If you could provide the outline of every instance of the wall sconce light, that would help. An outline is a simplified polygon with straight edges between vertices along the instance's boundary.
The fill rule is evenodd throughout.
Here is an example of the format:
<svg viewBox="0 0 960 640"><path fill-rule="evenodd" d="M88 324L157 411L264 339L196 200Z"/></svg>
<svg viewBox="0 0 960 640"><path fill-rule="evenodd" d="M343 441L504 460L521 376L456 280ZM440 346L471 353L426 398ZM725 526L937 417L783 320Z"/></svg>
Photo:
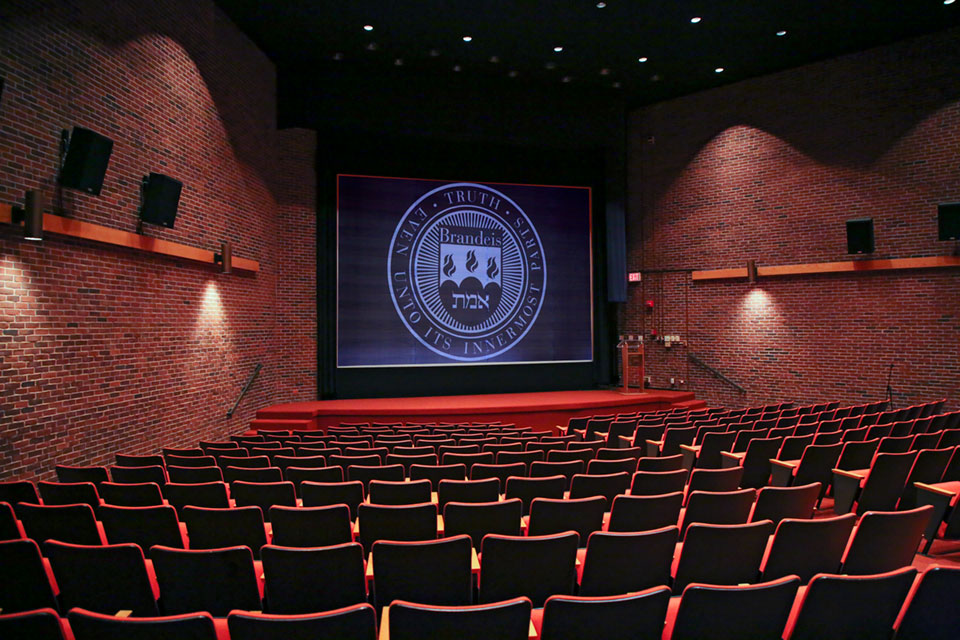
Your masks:
<svg viewBox="0 0 960 640"><path fill-rule="evenodd" d="M44 199L42 193L37 190L27 191L24 208L14 207L12 213L12 220L14 224L23 224L24 228L24 239L32 241L43 241L43 219Z"/></svg>
<svg viewBox="0 0 960 640"><path fill-rule="evenodd" d="M747 274L749 283L755 283L757 280L757 268L755 260L747 260Z"/></svg>
<svg viewBox="0 0 960 640"><path fill-rule="evenodd" d="M229 241L222 242L220 253L214 253L214 264L221 264L221 272L225 274L232 274L232 247Z"/></svg>

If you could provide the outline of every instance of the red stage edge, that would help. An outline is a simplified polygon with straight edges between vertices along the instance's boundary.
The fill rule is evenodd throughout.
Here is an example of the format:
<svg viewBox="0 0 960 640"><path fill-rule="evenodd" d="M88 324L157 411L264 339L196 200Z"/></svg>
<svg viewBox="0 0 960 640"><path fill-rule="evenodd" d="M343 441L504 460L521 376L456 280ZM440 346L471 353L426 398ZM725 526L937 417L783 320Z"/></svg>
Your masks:
<svg viewBox="0 0 960 640"><path fill-rule="evenodd" d="M325 431L327 427L346 422L460 423L465 422L498 422L555 431L557 426L566 425L571 417L654 411L675 408L700 408L706 405L689 392L651 390L626 394L618 390L585 390L503 394L401 398L383 398L315 401L273 405L258 410L256 419L251 422L250 429L288 429Z"/></svg>

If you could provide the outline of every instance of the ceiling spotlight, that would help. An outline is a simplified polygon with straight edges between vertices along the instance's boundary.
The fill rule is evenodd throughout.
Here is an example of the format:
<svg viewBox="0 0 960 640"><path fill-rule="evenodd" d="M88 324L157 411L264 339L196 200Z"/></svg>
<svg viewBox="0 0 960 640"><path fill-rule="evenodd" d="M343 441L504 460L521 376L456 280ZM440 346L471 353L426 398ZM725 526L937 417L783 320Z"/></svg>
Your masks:
<svg viewBox="0 0 960 640"><path fill-rule="evenodd" d="M655 74L650 77L650 81L655 82L659 82L662 78L659 74Z"/></svg>
<svg viewBox="0 0 960 640"><path fill-rule="evenodd" d="M363 29L368 32L373 31L374 27L371 25L368 24L363 26Z"/></svg>
<svg viewBox="0 0 960 640"><path fill-rule="evenodd" d="M954 4L955 0L943 0L943 4L946 5L950 5Z"/></svg>
<svg viewBox="0 0 960 640"><path fill-rule="evenodd" d="M782 37L786 35L788 31L784 30L779 30L781 31L777 31L776 34L778 37Z"/></svg>
<svg viewBox="0 0 960 640"><path fill-rule="evenodd" d="M621 87L621 83L618 81L612 83L612 87L615 88L619 88Z"/></svg>
<svg viewBox="0 0 960 640"><path fill-rule="evenodd" d="M557 66L555 62L548 62L545 64L545 68L551 70L555 69Z"/></svg>
<svg viewBox="0 0 960 640"><path fill-rule="evenodd" d="M396 58L394 62L394 65L397 66L402 66L403 64L403 59L401 58Z"/></svg>
<svg viewBox="0 0 960 640"><path fill-rule="evenodd" d="M366 45L366 49L369 51L375 51L379 48L378 47L377 43L373 42L370 43Z"/></svg>
<svg viewBox="0 0 960 640"><path fill-rule="evenodd" d="M440 55L440 51L437 49L431 49L428 54L432 57L437 57Z"/></svg>
<svg viewBox="0 0 960 640"><path fill-rule="evenodd" d="M639 58L638 57L638 62L642 63L646 63L648 61L648 57L644 56Z"/></svg>
<svg viewBox="0 0 960 640"><path fill-rule="evenodd" d="M462 37L462 40L467 43L471 42L473 38L472 36L467 35Z"/></svg>
<svg viewBox="0 0 960 640"><path fill-rule="evenodd" d="M340 52L337 52L333 54L333 59L338 61L343 59L344 55Z"/></svg>
<svg viewBox="0 0 960 640"><path fill-rule="evenodd" d="M596 5L597 8L602 9L606 7L607 6L606 2L600 1L602 2L598 2Z"/></svg>
<svg viewBox="0 0 960 640"><path fill-rule="evenodd" d="M558 53L563 51L563 47L561 46L555 46L553 49L554 52Z"/></svg>
<svg viewBox="0 0 960 640"><path fill-rule="evenodd" d="M512 70L508 72L508 76L512 78L514 78L518 76L518 72L516 70Z"/></svg>
<svg viewBox="0 0 960 640"><path fill-rule="evenodd" d="M489 62L494 63L499 63L500 61L499 57L495 55L494 55L489 58Z"/></svg>
<svg viewBox="0 0 960 640"><path fill-rule="evenodd" d="M715 68L715 73L719 73L717 74L724 72L724 68L722 67L719 67Z"/></svg>
<svg viewBox="0 0 960 640"><path fill-rule="evenodd" d="M572 76L565 76L562 78L562 82L567 83L571 82L572 80Z"/></svg>
<svg viewBox="0 0 960 640"><path fill-rule="evenodd" d="M607 68L602 68L599 73L603 76L606 76L610 74L610 70Z"/></svg>
<svg viewBox="0 0 960 640"><path fill-rule="evenodd" d="M700 22L701 22L702 18L700 17L694 17L690 19L690 21L692 24L696 24Z"/></svg>
<svg viewBox="0 0 960 640"><path fill-rule="evenodd" d="M453 67L453 71L455 72L459 72L461 71L461 67L460 65L456 65Z"/></svg>

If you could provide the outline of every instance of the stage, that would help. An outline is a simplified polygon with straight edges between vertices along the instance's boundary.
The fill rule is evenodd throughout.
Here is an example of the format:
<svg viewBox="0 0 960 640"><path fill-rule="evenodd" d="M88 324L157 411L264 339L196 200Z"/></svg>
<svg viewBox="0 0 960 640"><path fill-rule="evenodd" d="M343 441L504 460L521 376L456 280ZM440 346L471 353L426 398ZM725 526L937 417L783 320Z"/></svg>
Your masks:
<svg viewBox="0 0 960 640"><path fill-rule="evenodd" d="M554 429L559 425L566 425L571 417L663 410L676 407L697 408L705 406L689 392L654 390L626 394L618 390L584 390L523 393L424 397L327 400L274 405L257 411L257 418L251 422L250 429L288 429L321 430L347 422L397 422L412 423L435 422L500 422L533 427L539 430Z"/></svg>

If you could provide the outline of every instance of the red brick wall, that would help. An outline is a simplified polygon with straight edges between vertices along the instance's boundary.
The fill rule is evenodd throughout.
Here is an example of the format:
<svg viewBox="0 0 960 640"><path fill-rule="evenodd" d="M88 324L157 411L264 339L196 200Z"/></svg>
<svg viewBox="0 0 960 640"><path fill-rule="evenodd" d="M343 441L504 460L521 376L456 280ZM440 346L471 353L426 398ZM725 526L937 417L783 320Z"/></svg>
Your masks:
<svg viewBox="0 0 960 640"><path fill-rule="evenodd" d="M279 235L310 206L307 185L297 194L278 179L285 147L303 154L305 135L277 135L275 119L275 72L272 64L207 0L126 1L122 2L13 0L0 7L0 75L7 80L0 108L0 202L21 203L25 190L40 188L53 195L60 129L78 125L103 133L115 142L101 197L65 191L62 215L129 231L137 229L140 177L154 170L184 181L175 230L147 227L145 234L211 250L229 238L236 256L258 260L261 271L255 275L220 275L211 267L49 235L41 245L23 242L15 230L0 226L0 478L50 478L55 464L106 464L115 452L150 453L164 446L185 446L244 430L257 408L280 401L315 398L315 373L307 359L288 357L295 346L284 327L296 321L298 336L312 331L311 308L294 299L311 286L314 271L310 252L285 255L286 240ZM257 362L265 367L233 418L225 416Z"/></svg>
<svg viewBox="0 0 960 640"><path fill-rule="evenodd" d="M280 141L284 151L280 164L281 175L277 196L283 238L281 247L277 290L278 308L276 336L278 355L283 364L277 383L280 396L291 401L316 399L317 390L317 306L316 269L317 242L316 235L316 177L315 162L317 147L316 132L304 129L289 129L281 132Z"/></svg>
<svg viewBox="0 0 960 640"><path fill-rule="evenodd" d="M846 260L845 220L872 216L875 225L876 259L951 255L954 245L936 241L936 203L960 201L960 88L955 70L960 66L960 31L954 30L693 95L637 111L631 116L628 241L628 270L645 270L643 284L633 285L620 317L621 331L680 335L685 345L647 344L647 367L653 386L668 387L671 377L712 405L736 406L790 399L805 402L824 400L856 401L883 397L891 361L896 406L947 396L954 406L960 398L960 269L766 278L753 287L743 280L693 283L688 270L742 267L752 258L761 266ZM742 394L687 359L691 352L747 390ZM653 313L642 309L645 299L656 300Z"/></svg>

